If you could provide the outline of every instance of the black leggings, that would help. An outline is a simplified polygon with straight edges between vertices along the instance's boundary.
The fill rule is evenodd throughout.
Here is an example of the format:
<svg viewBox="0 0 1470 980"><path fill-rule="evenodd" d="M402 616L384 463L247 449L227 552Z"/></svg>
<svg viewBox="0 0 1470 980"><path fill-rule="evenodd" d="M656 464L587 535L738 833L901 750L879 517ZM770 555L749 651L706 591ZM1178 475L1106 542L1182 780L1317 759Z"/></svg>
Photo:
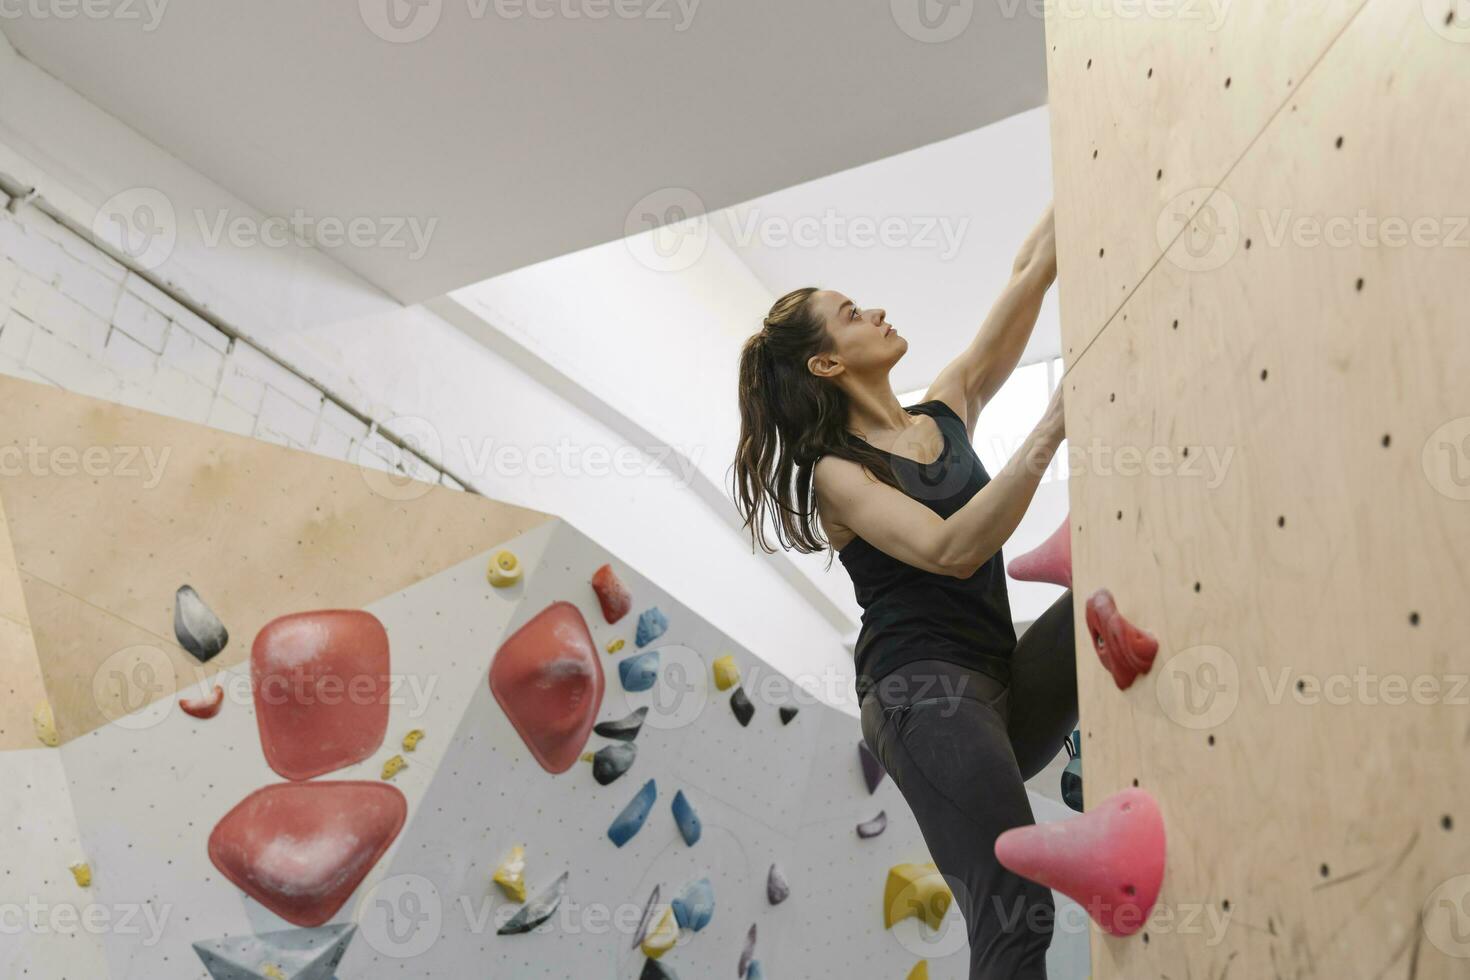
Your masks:
<svg viewBox="0 0 1470 980"><path fill-rule="evenodd" d="M1072 594L1069 590L1026 631L1015 648L1010 685L966 667L939 660L915 661L882 678L861 702L863 738L897 785L914 814L932 858L949 885L966 922L971 952L970 980L1046 980L1045 954L1051 940L1054 911L1050 890L1001 868L994 856L994 842L1003 831L1035 822L1023 783L1049 764L1076 726L1077 710Z"/></svg>

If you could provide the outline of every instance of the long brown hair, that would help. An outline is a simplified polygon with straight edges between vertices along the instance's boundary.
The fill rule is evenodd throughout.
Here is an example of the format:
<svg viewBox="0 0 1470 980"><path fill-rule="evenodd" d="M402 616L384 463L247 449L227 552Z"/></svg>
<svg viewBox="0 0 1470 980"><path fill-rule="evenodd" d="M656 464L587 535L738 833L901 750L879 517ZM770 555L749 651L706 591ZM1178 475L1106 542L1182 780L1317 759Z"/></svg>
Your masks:
<svg viewBox="0 0 1470 980"><path fill-rule="evenodd" d="M810 373L808 359L831 349L831 338L808 302L817 289L806 286L776 300L759 331L743 345L739 369L740 438L733 468L735 502L754 543L768 554L776 550L766 536L769 523L781 547L807 553L823 550L828 544L816 519L816 499L813 484L814 465L825 454L856 461L878 480L897 487L889 458L847 429L849 398L836 384Z"/></svg>

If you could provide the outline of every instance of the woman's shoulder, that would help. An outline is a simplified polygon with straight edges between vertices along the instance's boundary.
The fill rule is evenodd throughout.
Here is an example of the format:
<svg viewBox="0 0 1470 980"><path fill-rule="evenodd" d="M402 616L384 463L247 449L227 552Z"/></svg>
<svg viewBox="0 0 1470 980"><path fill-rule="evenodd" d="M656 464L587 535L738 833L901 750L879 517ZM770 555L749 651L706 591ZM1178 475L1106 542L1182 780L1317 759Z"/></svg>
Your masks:
<svg viewBox="0 0 1470 980"><path fill-rule="evenodd" d="M923 414L935 418L937 422L943 419L957 422L962 426L966 425L964 420L955 408L942 399L933 398L911 406L906 409L909 413Z"/></svg>

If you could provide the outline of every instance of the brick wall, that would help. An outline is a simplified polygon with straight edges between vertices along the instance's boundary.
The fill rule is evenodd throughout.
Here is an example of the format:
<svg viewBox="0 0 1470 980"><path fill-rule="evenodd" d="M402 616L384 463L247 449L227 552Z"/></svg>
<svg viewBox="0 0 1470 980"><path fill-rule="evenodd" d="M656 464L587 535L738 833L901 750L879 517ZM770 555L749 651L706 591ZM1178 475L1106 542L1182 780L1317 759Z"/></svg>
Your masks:
<svg viewBox="0 0 1470 980"><path fill-rule="evenodd" d="M36 208L21 205L14 214L0 207L0 372L322 455L385 469L391 467L459 489L460 484L436 466L393 446L335 398L238 337L231 337Z"/></svg>

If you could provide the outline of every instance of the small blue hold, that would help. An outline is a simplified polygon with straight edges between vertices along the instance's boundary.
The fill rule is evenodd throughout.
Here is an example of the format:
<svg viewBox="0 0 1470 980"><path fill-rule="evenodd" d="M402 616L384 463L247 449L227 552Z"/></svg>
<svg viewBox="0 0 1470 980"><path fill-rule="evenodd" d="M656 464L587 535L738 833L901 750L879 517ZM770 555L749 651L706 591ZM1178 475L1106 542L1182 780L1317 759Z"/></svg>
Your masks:
<svg viewBox="0 0 1470 980"><path fill-rule="evenodd" d="M759 960L752 960L745 975L745 980L764 980L764 975Z"/></svg>
<svg viewBox="0 0 1470 980"><path fill-rule="evenodd" d="M708 879L704 878L690 884L671 902L677 925L695 932L701 931L711 920L714 912L714 896L712 886Z"/></svg>
<svg viewBox="0 0 1470 980"><path fill-rule="evenodd" d="M619 849L635 836L642 828L656 800L657 794L655 780L650 779L613 822L608 831L608 836Z"/></svg>
<svg viewBox="0 0 1470 980"><path fill-rule="evenodd" d="M635 655L619 662L619 676L624 689L629 692L643 692L653 688L657 680L660 657L659 651L654 650Z"/></svg>
<svg viewBox="0 0 1470 980"><path fill-rule="evenodd" d="M693 847L699 840L702 832L702 825L692 806L681 790L676 793L672 806L673 814L679 830L686 844Z"/></svg>
<svg viewBox="0 0 1470 980"><path fill-rule="evenodd" d="M648 609L641 614L638 621L635 638L635 645L640 648L660 637L666 632L668 625L667 617L656 606Z"/></svg>

